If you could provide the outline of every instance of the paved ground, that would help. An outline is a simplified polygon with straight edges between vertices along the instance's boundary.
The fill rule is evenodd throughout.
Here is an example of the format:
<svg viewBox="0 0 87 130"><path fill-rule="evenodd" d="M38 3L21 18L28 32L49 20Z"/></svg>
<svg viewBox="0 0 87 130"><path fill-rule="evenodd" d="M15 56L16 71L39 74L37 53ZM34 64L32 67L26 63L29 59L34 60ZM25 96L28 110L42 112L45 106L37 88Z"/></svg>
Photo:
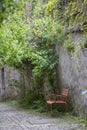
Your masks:
<svg viewBox="0 0 87 130"><path fill-rule="evenodd" d="M0 130L87 130L87 128L85 128L83 124L80 124L74 121L72 122L71 123L71 119L69 120L65 118L65 120L62 116L62 118L54 118L46 116L41 116L27 111L21 110L17 108L12 107L2 103L0 105Z"/></svg>

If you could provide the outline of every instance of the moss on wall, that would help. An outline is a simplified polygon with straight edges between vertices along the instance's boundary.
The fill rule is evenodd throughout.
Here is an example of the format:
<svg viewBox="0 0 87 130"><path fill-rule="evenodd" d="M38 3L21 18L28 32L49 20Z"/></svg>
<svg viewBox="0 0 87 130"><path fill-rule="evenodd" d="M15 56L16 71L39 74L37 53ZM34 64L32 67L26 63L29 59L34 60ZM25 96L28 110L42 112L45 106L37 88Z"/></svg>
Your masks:
<svg viewBox="0 0 87 130"><path fill-rule="evenodd" d="M70 0L65 8L64 18L65 26L72 27L76 27L74 26L79 25L83 26L83 30L85 35L87 36L87 0L79 0L81 1L77 0L71 0L73 1Z"/></svg>
<svg viewBox="0 0 87 130"><path fill-rule="evenodd" d="M45 6L45 15L52 15L52 17L56 19L61 20L61 22L65 27L69 27L69 28L77 26L78 24L82 26L83 26L84 30L84 34L85 33L87 32L87 0L61 0L63 1L59 0L48 0L48 1Z"/></svg>

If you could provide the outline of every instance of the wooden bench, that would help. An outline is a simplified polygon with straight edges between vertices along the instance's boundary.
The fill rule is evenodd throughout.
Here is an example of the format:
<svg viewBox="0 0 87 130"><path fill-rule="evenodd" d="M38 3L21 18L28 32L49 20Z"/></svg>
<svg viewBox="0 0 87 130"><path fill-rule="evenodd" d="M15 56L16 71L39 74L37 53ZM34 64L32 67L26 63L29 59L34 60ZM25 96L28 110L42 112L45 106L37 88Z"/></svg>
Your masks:
<svg viewBox="0 0 87 130"><path fill-rule="evenodd" d="M47 106L49 103L50 106L51 112L52 114L52 105L55 104L65 104L67 110L68 108L68 103L67 105L68 99L69 89L68 88L64 88L61 90L61 94L53 94L49 95L46 101ZM48 105L47 107L47 112L48 110Z"/></svg>

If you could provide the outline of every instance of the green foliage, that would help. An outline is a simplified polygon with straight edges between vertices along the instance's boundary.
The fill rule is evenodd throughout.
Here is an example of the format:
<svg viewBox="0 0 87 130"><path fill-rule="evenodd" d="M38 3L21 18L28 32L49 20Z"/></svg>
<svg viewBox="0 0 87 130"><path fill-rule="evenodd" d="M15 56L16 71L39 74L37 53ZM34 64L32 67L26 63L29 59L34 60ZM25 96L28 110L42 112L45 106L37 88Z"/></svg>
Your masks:
<svg viewBox="0 0 87 130"><path fill-rule="evenodd" d="M38 2L35 1L33 5L32 3L32 13L33 17L38 18L42 17L43 15L44 17L44 12L45 6L44 2L40 0L36 1Z"/></svg>
<svg viewBox="0 0 87 130"><path fill-rule="evenodd" d="M33 109L34 107L36 109L37 107L37 112L44 113L42 112L46 112L46 109L45 104L46 104L44 100L42 98L40 101L40 99L36 101L34 101Z"/></svg>
<svg viewBox="0 0 87 130"><path fill-rule="evenodd" d="M38 92L36 91L31 90L27 92L23 99L19 101L19 104L20 106L25 108L36 109L37 111L43 113L41 112L45 112L46 108L45 107L45 103L44 99L43 99L40 97Z"/></svg>
<svg viewBox="0 0 87 130"><path fill-rule="evenodd" d="M17 100L9 100L5 102L6 104L10 106L14 106L18 107L19 105L19 101Z"/></svg>
<svg viewBox="0 0 87 130"><path fill-rule="evenodd" d="M2 13L3 19L1 23L0 34L0 47L1 45L0 54L0 65L2 68L3 64L4 64L21 69L23 69L23 67L26 63L26 61L34 66L31 68L33 68L32 73L33 71L33 81L37 82L44 79L44 76L47 75L49 80L53 86L53 81L55 77L56 72L55 71L56 66L58 63L58 58L56 55L55 50L56 44L62 44L64 40L65 35L63 29L63 27L59 24L57 20L53 18L53 16L48 14L47 16L46 12L47 10L49 11L50 4L54 5L52 9L53 10L56 6L55 7L57 1L53 0L52 3L50 0L48 3L38 0L40 1L32 0L27 0L26 3L27 5L27 3L31 4L32 11L30 14L29 18L26 19L24 8L24 1L19 1L15 4L14 5L14 1L8 0L6 2L4 1L2 5L3 5L5 9L4 10L2 6ZM4 18L4 16L5 15L8 17ZM23 8L22 10L21 12L21 8ZM24 10L24 14L23 12Z"/></svg>
<svg viewBox="0 0 87 130"><path fill-rule="evenodd" d="M45 11L46 15L53 15L53 12L57 3L58 0L49 0L47 4L46 3L46 7Z"/></svg>
<svg viewBox="0 0 87 130"><path fill-rule="evenodd" d="M53 86L53 81L55 77L56 72L55 70L56 66L58 63L58 58L56 55L55 50L56 44L62 44L64 40L65 35L63 29L63 28L58 22L54 16L50 16L50 5L53 5L53 8L51 10L52 12L56 6L56 0L50 1L49 2L49 3L44 2L44 5L42 4L43 2L39 0L39 1L34 0L30 1L30 0L25 2L27 3L28 1L30 5L31 4L32 9L31 16L29 16L29 19L25 19L25 11L23 14L24 8L24 1L19 1L15 4L14 5L14 1L8 0L3 2L2 13L2 18L0 32L0 47L1 45L0 52L0 65L3 66L3 64L7 64L7 65L21 69L26 63L26 61L28 61L27 63L29 63L33 65L33 71L32 69L33 75L33 81L35 81L37 82L44 79L44 76L47 75L49 80ZM33 96L29 94L28 96L30 95L29 99L28 97L25 98L26 100L25 102L29 101L33 101L34 100L30 98ZM48 14L45 13L47 12ZM22 12L21 10L22 8Z"/></svg>
<svg viewBox="0 0 87 130"><path fill-rule="evenodd" d="M33 29L34 37L38 39L35 40L38 40L39 38L39 43L42 45L44 42L44 45L48 46L54 44L63 42L64 36L64 32L62 28L58 23L59 22L57 22L50 17L43 17L45 18L41 18L37 20L37 18L34 22L33 25L34 25Z"/></svg>
<svg viewBox="0 0 87 130"><path fill-rule="evenodd" d="M86 41L85 40L84 38L78 40L78 42L73 41L73 39L69 36L71 35L67 36L65 41L64 41L63 45L68 51L71 55L73 60L77 59L77 57L78 57L80 53L82 48L84 48L84 45L86 44L82 43ZM78 65L79 65L79 64L78 63Z"/></svg>
<svg viewBox="0 0 87 130"><path fill-rule="evenodd" d="M14 79L10 79L9 81L8 79L8 86L16 87L20 87L20 85L19 81L18 81Z"/></svg>
<svg viewBox="0 0 87 130"><path fill-rule="evenodd" d="M26 52L27 45L26 40L26 33L28 28L27 27L27 26L20 16L16 14L12 14L14 15L8 17L8 20L5 21L5 19L1 27L0 32L0 47L1 45L0 52L0 60L5 64L7 64L11 66L18 67L21 63L22 65L22 59L23 59Z"/></svg>
<svg viewBox="0 0 87 130"><path fill-rule="evenodd" d="M38 92L36 91L31 90L29 91L28 91L23 99L24 100L22 100L25 105L29 105L30 103L30 105L34 103L33 102L38 100L39 98Z"/></svg>
<svg viewBox="0 0 87 130"><path fill-rule="evenodd" d="M80 123L84 123L87 129L87 116L79 116L78 120L79 120Z"/></svg>
<svg viewBox="0 0 87 130"><path fill-rule="evenodd" d="M78 0L74 1L70 1L68 2L68 6L66 6L64 13L64 20L65 24L69 26L70 27L78 25L78 24L84 26L84 24L86 21L86 7L85 9L87 2L85 1L87 0L83 1L82 0L78 2Z"/></svg>
<svg viewBox="0 0 87 130"><path fill-rule="evenodd" d="M47 16L51 16L52 18L58 20L59 22L61 18L63 13L64 4L64 0L60 1L62 0L48 0L48 1L45 5L45 15Z"/></svg>
<svg viewBox="0 0 87 130"><path fill-rule="evenodd" d="M4 66L3 65L3 64L7 64L11 66L19 68L22 64L23 59L27 56L26 52L27 48L27 44L28 45L26 40L26 36L28 28L27 24L23 21L23 14L22 16L24 9L24 0L17 1L11 0L7 0L5 1L6 0L2 1L2 6L0 16L0 21L1 19L0 24L1 28L0 29L0 47L1 45L0 52L0 67Z"/></svg>
<svg viewBox="0 0 87 130"><path fill-rule="evenodd" d="M38 19L36 19L30 23L30 30L33 31L29 33L31 33L30 41L32 41L32 44L34 52L32 53L31 58L32 63L35 65L33 71L34 76L37 80L38 79L43 76L44 76L47 72L49 76L50 74L54 76L55 71L54 70L56 66L58 63L58 57L56 56L55 49L56 44L62 44L65 35L63 30L61 26L54 20L51 17L45 16L42 18L42 17ZM52 76L51 77L52 79Z"/></svg>
<svg viewBox="0 0 87 130"><path fill-rule="evenodd" d="M14 0L2 0L0 3L1 3L0 6L1 6L0 17L0 25L3 21L3 20L8 18L8 16L11 16L14 12L19 14L23 13L24 1L25 0L16 0L18 1Z"/></svg>

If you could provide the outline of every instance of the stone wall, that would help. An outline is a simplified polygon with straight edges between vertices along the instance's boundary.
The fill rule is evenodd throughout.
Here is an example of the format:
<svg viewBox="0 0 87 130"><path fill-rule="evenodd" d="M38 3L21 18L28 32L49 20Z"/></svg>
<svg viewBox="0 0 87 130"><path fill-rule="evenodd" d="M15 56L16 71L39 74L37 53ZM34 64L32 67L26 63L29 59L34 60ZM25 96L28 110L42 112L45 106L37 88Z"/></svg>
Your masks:
<svg viewBox="0 0 87 130"><path fill-rule="evenodd" d="M75 113L76 114L83 114L87 115L87 57L85 56L84 55L83 51L81 51L78 58L72 59L72 56L68 53L66 49L60 46L57 46L56 49L58 56L59 54L59 59L58 74L59 74L58 78L60 86L61 87L69 87L69 92L71 100L73 106L73 110ZM76 39L78 41L80 37L79 38L78 34L75 34L74 36L74 40Z"/></svg>
<svg viewBox="0 0 87 130"><path fill-rule="evenodd" d="M65 48L57 46L56 49L57 53L59 56L58 76L59 86L62 87L69 87L70 91L70 96L72 103L74 112L77 114L82 114L87 115L87 56L84 55L83 50L81 50L79 56L75 57L77 58L72 59L72 57ZM66 9L65 7L63 12L62 10L62 20L66 29L66 33L67 32L69 36L71 36L73 41L78 44L81 40L83 45L84 44L87 37L87 21L86 23L87 15L87 1L81 0L76 0L74 1L67 1L66 5ZM82 42L83 36L84 35L85 40L83 40ZM61 16L61 11L60 14ZM78 50L78 47L77 48Z"/></svg>
<svg viewBox="0 0 87 130"><path fill-rule="evenodd" d="M32 89L32 78L31 74L32 76L31 68L29 67L25 69L22 71L20 71L16 69L9 67L5 65L4 68L4 86L3 88L2 75L2 71L0 71L0 101L6 100L9 99L15 99L20 98L30 89Z"/></svg>
<svg viewBox="0 0 87 130"><path fill-rule="evenodd" d="M6 99L10 99L17 98L20 92L20 88L17 87L18 84L20 79L20 75L18 71L16 69L10 68L6 66L4 66L4 85L5 85L3 89L2 75L2 71L0 71L0 101L2 101Z"/></svg>

